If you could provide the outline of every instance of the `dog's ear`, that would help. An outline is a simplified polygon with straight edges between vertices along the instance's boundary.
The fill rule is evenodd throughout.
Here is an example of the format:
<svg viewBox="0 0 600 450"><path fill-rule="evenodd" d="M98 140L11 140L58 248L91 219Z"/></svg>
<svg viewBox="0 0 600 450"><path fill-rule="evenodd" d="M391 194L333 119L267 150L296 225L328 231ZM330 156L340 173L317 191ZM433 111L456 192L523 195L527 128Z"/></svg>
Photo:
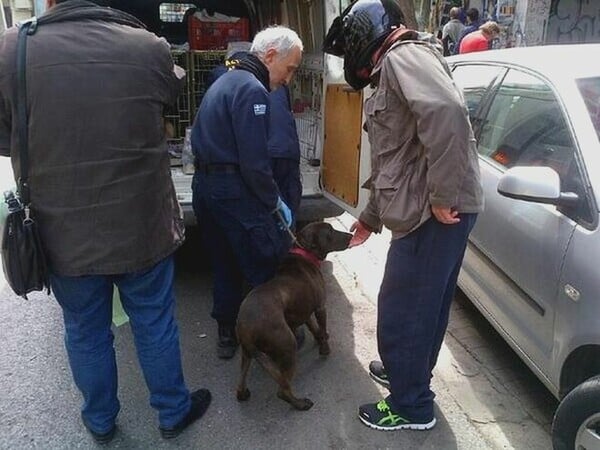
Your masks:
<svg viewBox="0 0 600 450"><path fill-rule="evenodd" d="M308 250L312 250L316 244L315 240L317 235L315 226L312 224L308 224L301 229L297 234L297 239L299 244L304 248Z"/></svg>
<svg viewBox="0 0 600 450"><path fill-rule="evenodd" d="M325 258L328 252L327 249L330 238L332 228L330 224L321 222L310 224L303 228L297 236L300 245L305 249L316 255L321 260Z"/></svg>

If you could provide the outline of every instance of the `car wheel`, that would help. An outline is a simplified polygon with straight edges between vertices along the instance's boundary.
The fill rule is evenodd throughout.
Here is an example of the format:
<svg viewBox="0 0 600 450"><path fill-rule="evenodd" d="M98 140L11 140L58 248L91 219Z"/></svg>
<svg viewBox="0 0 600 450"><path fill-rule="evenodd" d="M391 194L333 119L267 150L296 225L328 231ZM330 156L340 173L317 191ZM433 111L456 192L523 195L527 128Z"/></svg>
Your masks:
<svg viewBox="0 0 600 450"><path fill-rule="evenodd" d="M600 450L600 376L595 376L579 385L563 398L555 414L552 429L552 435L554 450Z"/></svg>

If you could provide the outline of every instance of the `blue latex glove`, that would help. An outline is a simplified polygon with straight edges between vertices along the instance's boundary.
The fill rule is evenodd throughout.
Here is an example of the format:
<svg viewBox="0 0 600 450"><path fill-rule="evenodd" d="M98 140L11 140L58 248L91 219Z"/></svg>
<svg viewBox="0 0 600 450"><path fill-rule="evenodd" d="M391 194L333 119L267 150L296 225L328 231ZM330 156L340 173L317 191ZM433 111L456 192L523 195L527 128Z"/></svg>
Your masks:
<svg viewBox="0 0 600 450"><path fill-rule="evenodd" d="M293 219L292 217L292 213L288 206L286 204L281 198L282 197L278 197L278 199L276 209L276 213L277 211L282 219L283 219L285 226L289 228L292 224Z"/></svg>

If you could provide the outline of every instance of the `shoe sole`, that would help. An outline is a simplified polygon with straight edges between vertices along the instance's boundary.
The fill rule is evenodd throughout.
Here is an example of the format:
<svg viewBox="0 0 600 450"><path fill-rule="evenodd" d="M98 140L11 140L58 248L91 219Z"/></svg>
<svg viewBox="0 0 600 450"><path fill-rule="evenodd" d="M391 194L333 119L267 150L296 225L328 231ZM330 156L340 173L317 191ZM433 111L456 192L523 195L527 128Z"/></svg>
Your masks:
<svg viewBox="0 0 600 450"><path fill-rule="evenodd" d="M389 391L390 387L390 384L388 380L379 377L373 373L369 371L369 376L375 381L382 386L388 389Z"/></svg>
<svg viewBox="0 0 600 450"><path fill-rule="evenodd" d="M97 433L87 426L86 421L82 418L84 426L88 432L92 437L97 445L103 446L111 442L114 438L116 434L117 430L117 425L115 424L112 429L105 433Z"/></svg>
<svg viewBox="0 0 600 450"><path fill-rule="evenodd" d="M114 439L116 432L116 427L106 433L102 434L95 433L89 429L88 430L88 431L93 438L97 445L103 446L109 444Z"/></svg>
<svg viewBox="0 0 600 450"><path fill-rule="evenodd" d="M403 424L390 427L383 427L372 423L368 421L359 415L361 422L370 428L382 431L412 430L424 431L432 429L436 424L436 419L434 418L430 422L422 424L418 424L414 423L410 424Z"/></svg>

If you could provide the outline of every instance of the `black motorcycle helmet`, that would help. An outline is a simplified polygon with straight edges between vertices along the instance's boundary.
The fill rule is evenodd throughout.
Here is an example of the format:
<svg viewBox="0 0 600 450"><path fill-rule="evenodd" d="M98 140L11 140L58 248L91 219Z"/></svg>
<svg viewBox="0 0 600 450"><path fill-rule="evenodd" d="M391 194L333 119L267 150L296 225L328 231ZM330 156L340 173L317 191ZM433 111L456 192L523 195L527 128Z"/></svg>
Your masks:
<svg viewBox="0 0 600 450"><path fill-rule="evenodd" d="M404 16L396 0L356 0L345 9L340 16L334 20L327 34L323 48L324 52L339 56L344 58L344 68L345 78L349 85L358 90L362 89L369 84L369 77L372 67L371 59L373 54L381 45L390 33L404 22Z"/></svg>

